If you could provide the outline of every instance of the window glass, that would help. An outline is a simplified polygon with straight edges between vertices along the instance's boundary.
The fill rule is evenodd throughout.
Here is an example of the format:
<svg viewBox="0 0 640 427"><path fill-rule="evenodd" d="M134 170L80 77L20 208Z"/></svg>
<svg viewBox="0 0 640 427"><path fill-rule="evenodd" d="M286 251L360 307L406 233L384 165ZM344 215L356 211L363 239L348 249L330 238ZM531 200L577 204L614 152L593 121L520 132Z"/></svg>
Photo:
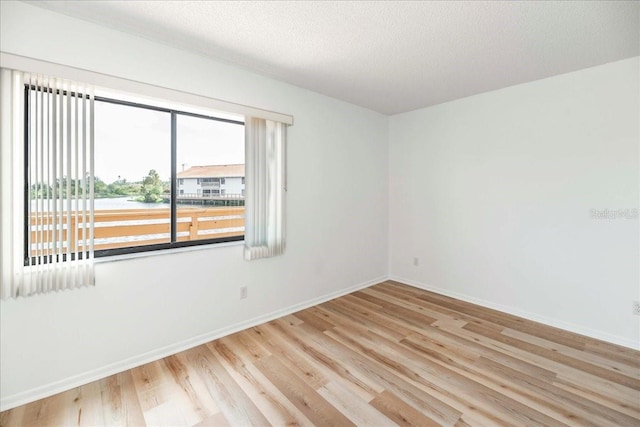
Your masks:
<svg viewBox="0 0 640 427"><path fill-rule="evenodd" d="M185 115L177 115L177 130L178 196L177 201L178 241L207 239L240 236L244 235L244 127L238 124ZM224 183L225 190L220 189Z"/></svg>
<svg viewBox="0 0 640 427"><path fill-rule="evenodd" d="M166 112L96 100L95 108L95 251L118 248L165 243L170 242L170 225L171 133L171 114Z"/></svg>

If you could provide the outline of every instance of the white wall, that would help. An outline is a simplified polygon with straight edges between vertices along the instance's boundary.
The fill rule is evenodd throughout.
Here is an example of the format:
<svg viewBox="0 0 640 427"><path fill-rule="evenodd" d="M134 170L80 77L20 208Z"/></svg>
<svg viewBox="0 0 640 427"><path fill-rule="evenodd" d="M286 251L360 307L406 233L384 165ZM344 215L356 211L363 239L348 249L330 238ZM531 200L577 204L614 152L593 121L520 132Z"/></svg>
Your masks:
<svg viewBox="0 0 640 427"><path fill-rule="evenodd" d="M592 220L590 209L639 209L639 58L625 60L475 96L392 117L390 121L390 276L405 282L629 346L640 347L640 318L632 315L632 300L640 300L638 219ZM413 257L419 258L419 266L413 266Z"/></svg>
<svg viewBox="0 0 640 427"><path fill-rule="evenodd" d="M41 59L293 115L296 123L289 130L287 250L283 257L247 262L242 259L242 246L218 247L169 255L158 255L97 265L97 284L93 288L0 302L0 392L3 408L68 387L178 349L306 303L384 279L387 272L387 192L383 190L387 185L387 118L377 113L288 85L238 68L21 3L1 2L0 49L6 52ZM248 300L239 300L239 286L248 285Z"/></svg>
<svg viewBox="0 0 640 427"><path fill-rule="evenodd" d="M201 191L201 187L198 183L197 178L183 178L183 184L179 184L179 188L180 190L184 190L184 194L198 194L198 190L200 189Z"/></svg>
<svg viewBox="0 0 640 427"><path fill-rule="evenodd" d="M225 184L221 184L221 190L225 190L225 194L230 195L242 195L245 186L242 181L243 177L229 177L225 179Z"/></svg>

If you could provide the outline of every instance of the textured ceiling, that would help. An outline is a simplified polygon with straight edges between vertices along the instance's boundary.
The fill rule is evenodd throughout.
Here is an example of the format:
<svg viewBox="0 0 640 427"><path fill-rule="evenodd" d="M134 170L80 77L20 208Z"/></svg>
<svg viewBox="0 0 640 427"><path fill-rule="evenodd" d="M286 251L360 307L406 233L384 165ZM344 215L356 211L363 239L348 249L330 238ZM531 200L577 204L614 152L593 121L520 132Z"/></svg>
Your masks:
<svg viewBox="0 0 640 427"><path fill-rule="evenodd" d="M194 51L228 63L233 63L302 87L386 114L396 114L484 92L639 55L640 35L640 3L636 1L551 1L541 2L507 1L503 2L483 1L455 2L347 1L247 1L45 1L28 3L187 50Z"/></svg>

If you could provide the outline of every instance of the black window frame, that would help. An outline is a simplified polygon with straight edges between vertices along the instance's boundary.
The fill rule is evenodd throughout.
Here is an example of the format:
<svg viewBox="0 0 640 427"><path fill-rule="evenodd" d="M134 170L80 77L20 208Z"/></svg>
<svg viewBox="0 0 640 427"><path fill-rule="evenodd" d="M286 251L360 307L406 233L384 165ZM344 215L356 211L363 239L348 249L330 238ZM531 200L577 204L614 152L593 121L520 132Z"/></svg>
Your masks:
<svg viewBox="0 0 640 427"><path fill-rule="evenodd" d="M163 107L118 99L101 96L95 96L94 101L150 110L169 113L171 122L170 133L171 140L170 147L171 154L170 201L170 242L164 243L97 250L93 253L95 258L150 252L161 250L217 244L244 240L244 235L219 238L202 239L177 242L177 198L178 194L177 161L177 120L178 116L192 117L244 126L244 121L228 119L211 115L200 114L172 108ZM43 90L34 86L25 85L25 103L24 114L25 124L24 149L25 156L24 173L25 179L24 194L25 202L24 219L25 263L30 255L29 248L30 221L28 221L30 196L29 167L28 161L29 157L29 108L30 90ZM67 91L63 91L63 95L67 95ZM69 94L75 97L75 92ZM72 254L73 259L78 255Z"/></svg>

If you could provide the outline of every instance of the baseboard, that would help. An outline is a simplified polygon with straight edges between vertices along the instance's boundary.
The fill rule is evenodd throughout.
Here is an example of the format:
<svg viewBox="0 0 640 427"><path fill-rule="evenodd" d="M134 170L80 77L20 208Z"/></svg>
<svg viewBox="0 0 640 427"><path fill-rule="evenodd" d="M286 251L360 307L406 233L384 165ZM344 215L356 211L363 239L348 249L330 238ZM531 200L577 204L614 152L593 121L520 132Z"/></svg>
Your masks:
<svg viewBox="0 0 640 427"><path fill-rule="evenodd" d="M163 358L214 340L313 306L359 290L387 280L388 276L381 277L355 285L260 316L204 334L136 356L84 373L23 392L7 396L2 396L0 400L0 411L3 411L69 390L89 383Z"/></svg>
<svg viewBox="0 0 640 427"><path fill-rule="evenodd" d="M553 319L492 302L445 289L429 285L402 277L391 275L389 279L432 292L503 312L550 326L596 339L636 350L640 350L640 342L635 342L632 340L583 327L574 324Z"/></svg>

